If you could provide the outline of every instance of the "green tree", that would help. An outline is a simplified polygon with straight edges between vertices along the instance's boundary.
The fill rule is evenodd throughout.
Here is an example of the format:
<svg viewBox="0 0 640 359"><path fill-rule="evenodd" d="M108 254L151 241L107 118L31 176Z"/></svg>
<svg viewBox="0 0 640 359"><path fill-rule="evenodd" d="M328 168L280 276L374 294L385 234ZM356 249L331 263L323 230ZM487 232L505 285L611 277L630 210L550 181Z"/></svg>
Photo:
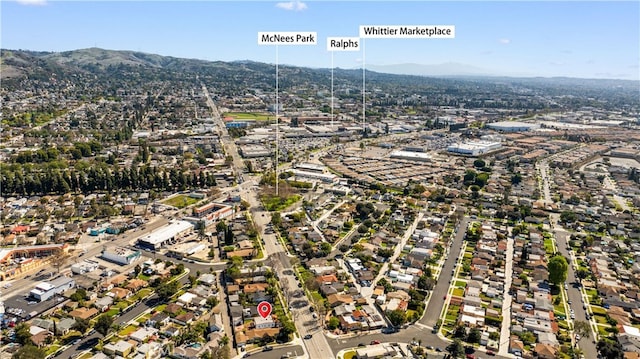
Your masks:
<svg viewBox="0 0 640 359"><path fill-rule="evenodd" d="M72 300L78 302L84 301L86 298L86 292L84 289L80 288L79 287L69 298Z"/></svg>
<svg viewBox="0 0 640 359"><path fill-rule="evenodd" d="M481 338L481 332L476 328L472 328L469 332L466 339L466 342L476 344L474 343L479 343Z"/></svg>
<svg viewBox="0 0 640 359"><path fill-rule="evenodd" d="M418 289L425 290L432 290L435 284L435 280L429 276L428 277L425 273L424 275L420 276L417 283Z"/></svg>
<svg viewBox="0 0 640 359"><path fill-rule="evenodd" d="M294 333L295 333L295 326L293 322L287 318L285 317L282 321L282 326L279 333L279 336L287 341L290 340L290 335Z"/></svg>
<svg viewBox="0 0 640 359"><path fill-rule="evenodd" d="M522 180L522 176L520 172L517 172L511 176L511 182L513 185L517 185L521 183Z"/></svg>
<svg viewBox="0 0 640 359"><path fill-rule="evenodd" d="M453 358L457 358L461 357L464 353L464 348L460 339L455 338L452 343L448 345L446 349L450 354Z"/></svg>
<svg viewBox="0 0 640 359"><path fill-rule="evenodd" d="M402 310L396 309L397 310L389 311L387 312L387 316L392 325L396 327L403 325L406 322L407 318L406 316L406 312Z"/></svg>
<svg viewBox="0 0 640 359"><path fill-rule="evenodd" d="M47 356L45 350L37 347L32 344L29 344L22 347L15 352L11 357L13 359L43 359Z"/></svg>
<svg viewBox="0 0 640 359"><path fill-rule="evenodd" d="M178 286L178 282L176 281L169 281L171 282L167 282L161 283L158 287L157 286L156 293L160 299L164 302L168 301L171 297L177 293L179 288Z"/></svg>
<svg viewBox="0 0 640 359"><path fill-rule="evenodd" d="M15 327L15 342L21 345L32 345L33 343L31 339L31 335L29 327L26 323L22 322Z"/></svg>
<svg viewBox="0 0 640 359"><path fill-rule="evenodd" d="M106 336L111 328L113 324L113 318L107 314L103 314L98 317L94 326L94 328L96 331L104 336Z"/></svg>
<svg viewBox="0 0 640 359"><path fill-rule="evenodd" d="M384 258L389 258L394 255L394 250L390 248L384 248L380 247L377 251L377 255Z"/></svg>
<svg viewBox="0 0 640 359"><path fill-rule="evenodd" d="M586 337L587 338L590 336L591 332L591 328L588 322L579 320L574 322L574 332L582 337Z"/></svg>
<svg viewBox="0 0 640 359"><path fill-rule="evenodd" d="M141 273L142 269L140 265L139 264L134 267L134 272L136 278L140 273Z"/></svg>
<svg viewBox="0 0 640 359"><path fill-rule="evenodd" d="M329 319L327 326L328 329L330 330L334 330L338 328L340 324L340 322L338 318L333 316Z"/></svg>
<svg viewBox="0 0 640 359"><path fill-rule="evenodd" d="M88 320L87 319L77 318L73 326L73 328L81 333L85 333L88 328L89 328L90 324Z"/></svg>
<svg viewBox="0 0 640 359"><path fill-rule="evenodd" d="M576 213L572 211L563 211L560 216L560 220L563 222L567 222L567 223L576 221L577 217Z"/></svg>
<svg viewBox="0 0 640 359"><path fill-rule="evenodd" d="M564 257L560 255L556 255L550 259L547 266L549 274L549 281L555 285L559 285L565 282L567 277L568 265L567 261Z"/></svg>
<svg viewBox="0 0 640 359"><path fill-rule="evenodd" d="M609 359L622 359L624 356L624 351L622 347L617 340L600 339L600 340L597 344L597 348L599 352L601 357Z"/></svg>
<svg viewBox="0 0 640 359"><path fill-rule="evenodd" d="M583 268L579 268L576 272L576 276L581 279L585 279L590 276L590 271L587 271L589 270Z"/></svg>
<svg viewBox="0 0 640 359"><path fill-rule="evenodd" d="M219 340L219 344L222 346L225 346L229 344L230 343L230 339L226 334Z"/></svg>
<svg viewBox="0 0 640 359"><path fill-rule="evenodd" d="M220 233L220 232L224 233L227 229L227 225L225 221L224 220L219 222L216 225L216 231Z"/></svg>
<svg viewBox="0 0 640 359"><path fill-rule="evenodd" d="M207 298L206 301L207 306L211 307L212 308L218 305L219 301L219 299L215 296L211 296Z"/></svg>

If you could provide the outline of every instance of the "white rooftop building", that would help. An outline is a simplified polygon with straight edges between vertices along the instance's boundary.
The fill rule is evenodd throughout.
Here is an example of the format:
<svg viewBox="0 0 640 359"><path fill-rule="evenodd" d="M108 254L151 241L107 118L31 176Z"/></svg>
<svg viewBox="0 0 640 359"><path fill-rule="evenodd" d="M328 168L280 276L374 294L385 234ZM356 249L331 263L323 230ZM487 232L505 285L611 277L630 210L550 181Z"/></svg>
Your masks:
<svg viewBox="0 0 640 359"><path fill-rule="evenodd" d="M178 220L174 220L165 226L157 229L151 233L143 237L138 240L138 246L143 248L155 250L163 246L176 243L177 239L194 228L193 224L186 221Z"/></svg>

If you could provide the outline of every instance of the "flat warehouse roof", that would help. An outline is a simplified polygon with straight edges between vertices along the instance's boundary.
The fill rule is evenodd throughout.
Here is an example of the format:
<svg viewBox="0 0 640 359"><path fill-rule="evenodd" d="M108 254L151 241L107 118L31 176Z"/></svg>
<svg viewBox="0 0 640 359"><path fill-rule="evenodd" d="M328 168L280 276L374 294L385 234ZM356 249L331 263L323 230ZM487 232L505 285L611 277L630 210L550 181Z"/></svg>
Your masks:
<svg viewBox="0 0 640 359"><path fill-rule="evenodd" d="M157 244L162 243L189 229L193 228L192 224L186 221L177 220L171 222L166 226L160 228L154 231L148 235L144 237L140 238L140 240L151 244Z"/></svg>

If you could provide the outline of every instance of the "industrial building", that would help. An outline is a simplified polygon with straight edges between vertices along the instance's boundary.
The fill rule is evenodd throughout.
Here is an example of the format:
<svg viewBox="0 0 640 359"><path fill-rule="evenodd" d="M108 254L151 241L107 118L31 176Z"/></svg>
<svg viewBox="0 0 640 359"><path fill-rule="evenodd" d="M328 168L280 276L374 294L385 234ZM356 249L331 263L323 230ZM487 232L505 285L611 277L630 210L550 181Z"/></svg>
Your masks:
<svg viewBox="0 0 640 359"><path fill-rule="evenodd" d="M447 151L453 153L472 156L476 156L485 154L500 149L503 145L499 142L477 141L469 141L471 142L459 143L453 144L447 147Z"/></svg>
<svg viewBox="0 0 640 359"><path fill-rule="evenodd" d="M80 274L80 275L88 273L97 270L99 267L99 263L96 262L91 260L85 260L85 261L78 263L73 264L71 267L71 271L75 274Z"/></svg>
<svg viewBox="0 0 640 359"><path fill-rule="evenodd" d="M523 132L535 130L540 128L540 125L534 123L530 123L514 121L502 121L500 122L488 123L484 126L495 131L508 132Z"/></svg>
<svg viewBox="0 0 640 359"><path fill-rule="evenodd" d="M324 166L312 163L299 163L291 171L297 179L318 180L329 183L336 181L337 177L336 175L329 173L325 173L326 167Z"/></svg>
<svg viewBox="0 0 640 359"><path fill-rule="evenodd" d="M408 160L417 161L421 161L425 162L431 160L431 156L429 154L422 152L407 151L401 150L397 150L399 151L395 151L391 152L390 157L392 158Z"/></svg>
<svg viewBox="0 0 640 359"><path fill-rule="evenodd" d="M182 244L173 246L169 250L167 255L178 258L182 258L190 256L207 249L207 245L202 243L192 242Z"/></svg>
<svg viewBox="0 0 640 359"><path fill-rule="evenodd" d="M333 182L337 180L337 176L329 173L327 174L315 172L305 171L294 169L290 170L296 178L303 179L319 180L325 182L329 183Z"/></svg>
<svg viewBox="0 0 640 359"><path fill-rule="evenodd" d="M115 247L108 249L105 247L101 255L101 258L121 265L127 265L132 263L139 259L141 255L141 251L134 251L127 248L121 247Z"/></svg>
<svg viewBox="0 0 640 359"><path fill-rule="evenodd" d="M249 158L268 157L272 155L272 151L263 145L257 144L252 145L245 145L240 147L240 152L243 158Z"/></svg>
<svg viewBox="0 0 640 359"><path fill-rule="evenodd" d="M175 244L179 238L189 232L195 227L187 221L177 220L169 222L166 226L159 228L147 235L138 239L137 245L143 249L156 250L168 244Z"/></svg>
<svg viewBox="0 0 640 359"><path fill-rule="evenodd" d="M75 287L75 283L74 279L68 277L64 277L57 278L49 282L42 282L36 285L36 287L30 291L30 297L42 302L47 300L55 296L55 295L63 293L65 291Z"/></svg>
<svg viewBox="0 0 640 359"><path fill-rule="evenodd" d="M227 217L233 215L233 208L227 205L212 202L193 209L193 216L200 219L204 219L210 221L216 221Z"/></svg>
<svg viewBox="0 0 640 359"><path fill-rule="evenodd" d="M300 163L295 166L295 168L303 171L319 173L324 173L326 167L324 166L312 163Z"/></svg>

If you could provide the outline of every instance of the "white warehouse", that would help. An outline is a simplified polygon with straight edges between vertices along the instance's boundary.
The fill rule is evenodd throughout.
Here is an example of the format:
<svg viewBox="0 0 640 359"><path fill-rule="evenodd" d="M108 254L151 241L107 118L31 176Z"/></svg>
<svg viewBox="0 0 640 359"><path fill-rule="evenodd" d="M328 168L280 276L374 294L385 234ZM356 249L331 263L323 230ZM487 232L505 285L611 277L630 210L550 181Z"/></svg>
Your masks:
<svg viewBox="0 0 640 359"><path fill-rule="evenodd" d="M53 297L57 294L63 293L65 291L74 287L75 283L74 279L68 277L64 277L57 278L49 282L42 282L36 285L36 287L30 291L30 296L39 301L45 301Z"/></svg>
<svg viewBox="0 0 640 359"><path fill-rule="evenodd" d="M469 141L471 142L459 143L450 145L447 149L448 152L460 154L465 155L476 156L488 153L499 149L503 146L500 142L478 141Z"/></svg>
<svg viewBox="0 0 640 359"><path fill-rule="evenodd" d="M534 123L530 123L515 121L503 121L499 122L487 123L486 127L497 131L506 132L523 132L536 130L540 128L540 125Z"/></svg>
<svg viewBox="0 0 640 359"><path fill-rule="evenodd" d="M189 232L194 228L193 224L186 221L178 220L169 222L171 223L154 231L138 240L138 246L146 249L155 250L167 244L175 244L178 238Z"/></svg>
<svg viewBox="0 0 640 359"><path fill-rule="evenodd" d="M121 247L114 247L110 249L105 248L100 256L104 259L121 265L125 265L130 264L139 259L141 255L141 251L134 251L127 248Z"/></svg>

